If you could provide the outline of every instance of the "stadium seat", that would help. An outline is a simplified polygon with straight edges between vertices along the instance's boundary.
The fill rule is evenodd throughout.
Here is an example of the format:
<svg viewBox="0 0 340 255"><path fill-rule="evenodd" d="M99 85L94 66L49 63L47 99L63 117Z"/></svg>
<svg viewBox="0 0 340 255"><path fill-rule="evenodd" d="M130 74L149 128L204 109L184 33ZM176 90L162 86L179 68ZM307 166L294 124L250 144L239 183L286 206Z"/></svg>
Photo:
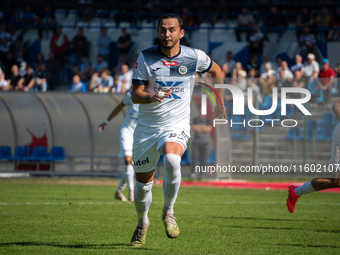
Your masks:
<svg viewBox="0 0 340 255"><path fill-rule="evenodd" d="M321 127L319 131L319 136L316 138L319 140L331 141L332 139L332 128L330 127Z"/></svg>
<svg viewBox="0 0 340 255"><path fill-rule="evenodd" d="M294 139L298 140L302 139L301 133L301 129L297 127L293 127L291 128L290 128L288 133L286 137L283 139L289 139L294 140Z"/></svg>
<svg viewBox="0 0 340 255"><path fill-rule="evenodd" d="M337 85L338 84L336 80L334 82L334 86L332 90L331 91L332 96L333 95L337 95L338 92Z"/></svg>
<svg viewBox="0 0 340 255"><path fill-rule="evenodd" d="M211 150L209 154L209 156L206 162L206 163L211 164L215 164L216 162L216 154L215 150Z"/></svg>
<svg viewBox="0 0 340 255"><path fill-rule="evenodd" d="M188 150L184 151L184 152L181 159L181 163L186 164L190 164L190 160L188 152Z"/></svg>
<svg viewBox="0 0 340 255"><path fill-rule="evenodd" d="M286 116L288 117L292 117L294 116L295 106L293 105L287 104L286 107Z"/></svg>
<svg viewBox="0 0 340 255"><path fill-rule="evenodd" d="M27 160L29 157L29 147L27 146L17 146L15 149L14 155L12 159L15 160Z"/></svg>
<svg viewBox="0 0 340 255"><path fill-rule="evenodd" d="M44 146L36 146L35 148L34 146L31 156L26 160L33 161L43 161L47 156L47 148Z"/></svg>
<svg viewBox="0 0 340 255"><path fill-rule="evenodd" d="M60 161L65 159L65 152L64 147L54 146L56 147L52 147L50 152L49 156L44 159L46 161Z"/></svg>
<svg viewBox="0 0 340 255"><path fill-rule="evenodd" d="M321 121L317 124L322 128L332 128L333 126L333 115L335 116L334 114L330 112L327 112L323 114L322 117Z"/></svg>
<svg viewBox="0 0 340 255"><path fill-rule="evenodd" d="M307 140L311 140L311 141L317 138L318 128L317 121L315 120L308 120L307 123L307 132L306 134Z"/></svg>
<svg viewBox="0 0 340 255"><path fill-rule="evenodd" d="M9 146L0 146L0 160L11 160L12 158L12 154L11 147Z"/></svg>

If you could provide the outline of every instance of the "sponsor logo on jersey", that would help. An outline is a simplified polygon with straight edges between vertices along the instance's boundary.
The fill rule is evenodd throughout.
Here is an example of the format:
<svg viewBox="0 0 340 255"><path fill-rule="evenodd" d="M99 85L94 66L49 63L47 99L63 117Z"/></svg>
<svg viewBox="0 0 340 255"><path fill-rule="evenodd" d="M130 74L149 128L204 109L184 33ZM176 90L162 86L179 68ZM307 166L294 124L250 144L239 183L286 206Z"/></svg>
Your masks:
<svg viewBox="0 0 340 255"><path fill-rule="evenodd" d="M163 61L163 65L168 66L177 66L177 61Z"/></svg>
<svg viewBox="0 0 340 255"><path fill-rule="evenodd" d="M140 160L134 161L134 165L144 165L149 163L149 161L148 157L144 160Z"/></svg>
<svg viewBox="0 0 340 255"><path fill-rule="evenodd" d="M187 73L187 67L185 66L180 66L179 69L179 73L183 75Z"/></svg>
<svg viewBox="0 0 340 255"><path fill-rule="evenodd" d="M157 89L156 87L155 90L167 89L171 89L171 96L170 94L169 98L180 99L182 98L177 95L173 93L176 92L184 92L184 88L182 88L176 87L182 84L184 82L178 81L165 81L167 82L161 81L157 81L155 82L161 86L161 87Z"/></svg>
<svg viewBox="0 0 340 255"><path fill-rule="evenodd" d="M210 61L209 60L209 56L206 56L206 62Z"/></svg>

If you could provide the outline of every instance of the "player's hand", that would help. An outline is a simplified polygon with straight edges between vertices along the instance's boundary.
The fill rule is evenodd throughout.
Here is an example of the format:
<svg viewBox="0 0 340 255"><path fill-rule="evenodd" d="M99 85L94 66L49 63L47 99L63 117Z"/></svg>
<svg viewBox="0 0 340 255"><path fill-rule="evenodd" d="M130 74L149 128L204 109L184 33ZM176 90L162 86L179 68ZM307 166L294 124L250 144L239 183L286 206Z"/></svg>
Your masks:
<svg viewBox="0 0 340 255"><path fill-rule="evenodd" d="M170 97L171 93L171 90L169 89L164 89L160 90L150 98L150 102L162 102L163 97L164 98L166 98ZM160 92L164 92L160 94L163 94L163 96L159 95Z"/></svg>
<svg viewBox="0 0 340 255"><path fill-rule="evenodd" d="M224 118L226 119L227 118L226 114L226 110L224 105L217 104L213 112L213 116L216 118L220 118L218 119Z"/></svg>
<svg viewBox="0 0 340 255"><path fill-rule="evenodd" d="M104 122L99 126L99 129L98 127L99 132L102 132L107 124Z"/></svg>

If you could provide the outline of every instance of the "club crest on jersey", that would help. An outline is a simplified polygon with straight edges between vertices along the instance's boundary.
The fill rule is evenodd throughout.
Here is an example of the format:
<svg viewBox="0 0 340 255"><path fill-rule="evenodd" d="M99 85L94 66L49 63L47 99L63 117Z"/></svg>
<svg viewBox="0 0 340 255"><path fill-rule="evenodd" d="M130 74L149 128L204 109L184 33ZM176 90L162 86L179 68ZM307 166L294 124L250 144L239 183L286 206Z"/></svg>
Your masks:
<svg viewBox="0 0 340 255"><path fill-rule="evenodd" d="M179 73L183 75L187 73L187 67L185 66L180 66L179 69Z"/></svg>

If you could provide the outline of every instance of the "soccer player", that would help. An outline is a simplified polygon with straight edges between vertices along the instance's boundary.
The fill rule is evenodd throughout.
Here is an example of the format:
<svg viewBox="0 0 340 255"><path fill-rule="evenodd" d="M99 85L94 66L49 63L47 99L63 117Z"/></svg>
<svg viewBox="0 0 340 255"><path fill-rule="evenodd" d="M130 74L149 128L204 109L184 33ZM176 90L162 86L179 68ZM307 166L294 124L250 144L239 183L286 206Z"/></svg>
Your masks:
<svg viewBox="0 0 340 255"><path fill-rule="evenodd" d="M133 191L134 185L134 171L132 163L132 153L133 139L133 135L136 125L138 119L138 115L139 105L132 102L131 95L131 90L125 96L120 104L113 109L109 116L99 127L99 131L102 132L110 120L113 119L127 104L128 108L124 121L121 126L120 131L120 144L121 150L119 154L120 157L124 156L124 164L125 162L124 172L118 187L114 195L116 199L123 201L127 201L127 200L123 193L122 193L127 184L129 191L129 196L128 200L134 203L134 195Z"/></svg>
<svg viewBox="0 0 340 255"><path fill-rule="evenodd" d="M291 185L288 190L288 194L287 205L289 212L293 213L295 205L298 199L301 195L306 194L313 192L331 188L335 188L340 187L340 183L339 170L336 165L333 170L336 170L335 174L335 178L317 178L305 183L301 186L297 187L298 186ZM332 145L331 160L331 164L340 164L340 123L338 122L333 132ZM333 105L332 111L340 122L340 99Z"/></svg>
<svg viewBox="0 0 340 255"><path fill-rule="evenodd" d="M180 45L180 40L184 35L183 22L177 15L167 14L159 19L157 33L160 44L142 51L139 56L136 64L133 79L132 101L140 106L137 126L134 134L133 155L134 167L136 175L135 198L135 204L138 220L138 224L132 237L130 244L139 247L145 245L146 234L150 223L148 216L148 212L152 199L151 191L153 183L155 170L160 154L163 154L165 172L163 180L164 204L162 216L167 236L171 238L176 238L180 232L174 216L174 207L181 181L181 157L187 147L187 143L190 136L190 109L191 93L193 88L196 72L209 72L213 78L218 78L218 84L223 84L221 68L207 56L203 51ZM213 112L216 117L226 117L224 105L218 105ZM219 89L218 93L222 99L223 89Z"/></svg>

